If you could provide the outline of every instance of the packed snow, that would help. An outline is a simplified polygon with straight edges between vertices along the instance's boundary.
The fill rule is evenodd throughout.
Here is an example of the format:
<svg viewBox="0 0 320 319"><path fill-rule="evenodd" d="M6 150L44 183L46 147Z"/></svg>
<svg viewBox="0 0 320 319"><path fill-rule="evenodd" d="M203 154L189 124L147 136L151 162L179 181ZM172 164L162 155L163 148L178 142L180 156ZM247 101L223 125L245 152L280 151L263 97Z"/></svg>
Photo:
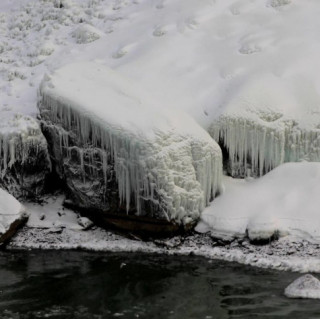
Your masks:
<svg viewBox="0 0 320 319"><path fill-rule="evenodd" d="M45 125L54 125L59 128L60 140L60 148L69 148L68 135L73 129L78 136L82 144L101 149L103 161L102 165L106 184L107 178L108 162L113 162L119 189L120 200L125 203L128 211L133 193L139 216L141 212L141 199L149 200L163 212L168 220L186 224L198 219L205 206L221 191L222 157L220 148L204 129L199 126L188 114L159 105L155 106L155 102L138 86L122 77L114 71L98 63L82 63L70 64L45 77L40 89L39 108ZM79 145L80 161L83 164L83 152ZM71 152L66 155L71 158Z"/></svg>
<svg viewBox="0 0 320 319"><path fill-rule="evenodd" d="M284 236L289 234L297 238L305 238L311 241L320 242L320 225L319 214L320 200L319 196L320 188L320 163L285 163L259 179L238 180L230 178L225 179L225 193L216 199L202 214L201 220L196 229L202 232L211 231L214 236L224 238L243 237L248 235L251 240L264 240L273 237Z"/></svg>

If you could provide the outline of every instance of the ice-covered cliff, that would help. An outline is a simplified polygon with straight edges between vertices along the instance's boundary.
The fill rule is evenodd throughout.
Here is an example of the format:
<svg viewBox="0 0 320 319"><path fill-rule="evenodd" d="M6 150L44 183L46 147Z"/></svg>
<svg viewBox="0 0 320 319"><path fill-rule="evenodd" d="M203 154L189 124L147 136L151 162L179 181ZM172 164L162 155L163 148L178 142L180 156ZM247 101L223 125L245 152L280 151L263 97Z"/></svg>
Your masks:
<svg viewBox="0 0 320 319"><path fill-rule="evenodd" d="M79 63L65 66L44 79L40 87L39 100L39 108L42 120L43 131L49 142L52 157L58 173L66 183L78 206L109 212L118 212L122 204L124 212L135 211L137 215L148 216L184 224L197 220L203 210L221 189L222 161L220 148L213 140L190 116L175 110L170 110L167 106L155 105L154 101L134 83L125 79L112 70L98 63Z"/></svg>

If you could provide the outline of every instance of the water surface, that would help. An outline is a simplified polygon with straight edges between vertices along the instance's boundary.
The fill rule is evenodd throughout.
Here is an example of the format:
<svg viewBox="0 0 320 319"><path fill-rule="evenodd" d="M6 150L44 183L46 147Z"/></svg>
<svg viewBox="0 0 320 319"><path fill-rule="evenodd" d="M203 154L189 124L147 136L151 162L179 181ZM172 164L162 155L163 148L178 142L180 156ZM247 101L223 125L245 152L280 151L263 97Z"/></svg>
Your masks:
<svg viewBox="0 0 320 319"><path fill-rule="evenodd" d="M199 257L161 256L138 254L129 254L91 253L71 251L32 251L28 252L0 252L0 319L15 318L52 318L56 319L77 318L166 318L177 318L181 319L198 318L316 318L320 318L320 300L290 300L283 296L283 289L300 274L258 269L231 263L212 261Z"/></svg>

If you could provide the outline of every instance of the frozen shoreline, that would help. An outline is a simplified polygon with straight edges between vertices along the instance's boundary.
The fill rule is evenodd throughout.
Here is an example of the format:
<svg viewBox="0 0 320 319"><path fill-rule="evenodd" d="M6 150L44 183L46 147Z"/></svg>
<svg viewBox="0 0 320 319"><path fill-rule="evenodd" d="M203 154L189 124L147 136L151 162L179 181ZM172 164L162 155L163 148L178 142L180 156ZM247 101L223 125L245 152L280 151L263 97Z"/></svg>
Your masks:
<svg viewBox="0 0 320 319"><path fill-rule="evenodd" d="M247 238L233 240L228 242L212 237L210 232L204 233L194 233L187 236L177 236L167 239L143 241L133 236L128 237L96 226L86 230L80 221L78 213L63 207L64 195L52 195L44 198L42 204L30 203L23 203L29 214L29 219L26 225L18 231L7 246L7 250L28 250L32 249L53 250L79 250L101 252L136 252L172 255L195 255L207 258L228 261L263 268L304 273L309 272L320 273L320 242L316 241L312 242L297 236L289 235L265 245L252 245Z"/></svg>
<svg viewBox="0 0 320 319"><path fill-rule="evenodd" d="M176 237L167 240L145 241L133 240L106 230L96 227L90 230L85 231L67 228L35 228L27 226L20 230L7 247L10 250L31 249L58 250L62 249L67 250L83 250L101 252L137 252L161 254L174 255L193 255L202 256L207 258L228 261L263 268L304 273L309 272L320 272L320 244L316 244L310 243L304 240L296 240L293 238L285 237L266 245L259 246L250 244L248 241L234 241L229 244L222 246L207 234L195 234L184 238L180 237Z"/></svg>

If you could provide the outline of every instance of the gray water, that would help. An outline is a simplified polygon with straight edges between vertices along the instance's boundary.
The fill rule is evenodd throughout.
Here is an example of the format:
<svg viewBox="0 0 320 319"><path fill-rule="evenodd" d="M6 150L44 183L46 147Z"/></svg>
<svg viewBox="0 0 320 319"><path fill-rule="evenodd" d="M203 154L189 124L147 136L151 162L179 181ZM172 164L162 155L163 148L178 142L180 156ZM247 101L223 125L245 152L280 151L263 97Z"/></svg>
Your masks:
<svg viewBox="0 0 320 319"><path fill-rule="evenodd" d="M257 269L230 263L209 260L198 257L159 256L139 254L90 253L71 251L32 251L28 252L0 252L0 318L52 318L56 319L75 318L173 318L185 319L192 318L214 319L221 318L320 318L320 301L312 300L290 300L283 296L283 289L300 274Z"/></svg>

